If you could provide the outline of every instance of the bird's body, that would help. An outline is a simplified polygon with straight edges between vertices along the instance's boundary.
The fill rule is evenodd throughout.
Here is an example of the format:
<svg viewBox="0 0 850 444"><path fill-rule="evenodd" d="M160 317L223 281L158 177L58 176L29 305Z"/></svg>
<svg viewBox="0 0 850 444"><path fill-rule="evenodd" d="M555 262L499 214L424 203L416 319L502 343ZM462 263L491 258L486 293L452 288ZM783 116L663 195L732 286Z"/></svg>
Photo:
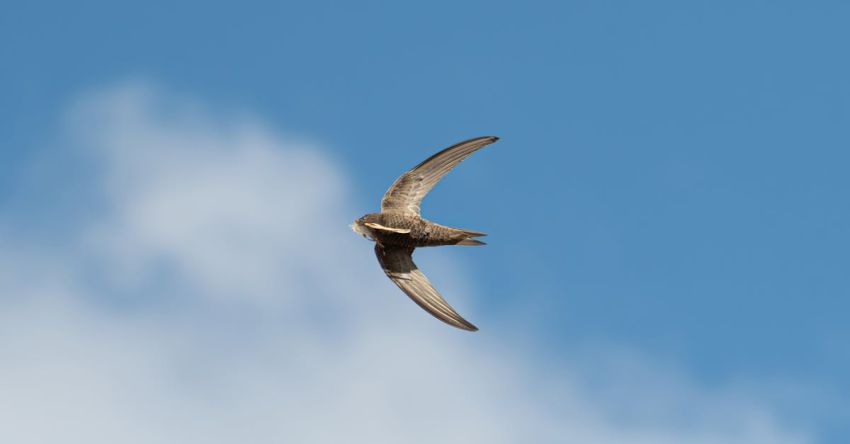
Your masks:
<svg viewBox="0 0 850 444"><path fill-rule="evenodd" d="M446 302L412 261L412 254L415 248L448 245L476 246L485 244L474 238L487 235L481 232L444 226L424 219L420 214L420 201L444 175L472 153L499 139L491 136L471 139L449 147L430 157L398 178L390 187L382 199L381 212L368 214L356 220L352 226L353 230L376 243L375 250L377 258L387 276L415 302L438 319L458 328L473 331L478 329L462 317Z"/></svg>
<svg viewBox="0 0 850 444"><path fill-rule="evenodd" d="M483 243L472 238L486 235L485 233L444 226L427 220L418 216L392 212L374 213L365 215L362 219L366 234L360 233L380 244L403 247L425 247L451 245L483 245ZM370 225L389 228L389 230L370 228Z"/></svg>

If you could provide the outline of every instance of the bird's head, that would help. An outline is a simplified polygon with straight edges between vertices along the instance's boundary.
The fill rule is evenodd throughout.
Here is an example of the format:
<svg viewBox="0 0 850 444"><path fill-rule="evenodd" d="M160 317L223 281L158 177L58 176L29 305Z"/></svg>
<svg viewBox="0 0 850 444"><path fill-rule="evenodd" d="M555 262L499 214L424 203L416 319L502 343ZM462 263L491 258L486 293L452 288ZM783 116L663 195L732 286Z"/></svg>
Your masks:
<svg viewBox="0 0 850 444"><path fill-rule="evenodd" d="M372 229L365 225L367 221L368 215L366 215L355 220L350 227L354 232L363 236L363 237L374 241L375 237L373 234Z"/></svg>

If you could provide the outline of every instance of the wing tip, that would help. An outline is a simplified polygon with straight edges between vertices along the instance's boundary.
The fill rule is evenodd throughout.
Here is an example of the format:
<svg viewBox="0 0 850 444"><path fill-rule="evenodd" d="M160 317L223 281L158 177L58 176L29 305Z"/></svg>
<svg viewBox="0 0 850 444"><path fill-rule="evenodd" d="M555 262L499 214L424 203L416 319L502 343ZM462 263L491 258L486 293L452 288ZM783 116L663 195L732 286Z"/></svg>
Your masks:
<svg viewBox="0 0 850 444"><path fill-rule="evenodd" d="M485 136L474 137L466 140L455 145L459 145L472 142L484 142L483 145L486 145L494 143L500 140L499 136L489 135Z"/></svg>
<svg viewBox="0 0 850 444"><path fill-rule="evenodd" d="M458 317L451 319L451 322L441 319L448 324L457 328L460 329L472 332L475 332L479 330L478 327L468 321L459 315L456 316Z"/></svg>

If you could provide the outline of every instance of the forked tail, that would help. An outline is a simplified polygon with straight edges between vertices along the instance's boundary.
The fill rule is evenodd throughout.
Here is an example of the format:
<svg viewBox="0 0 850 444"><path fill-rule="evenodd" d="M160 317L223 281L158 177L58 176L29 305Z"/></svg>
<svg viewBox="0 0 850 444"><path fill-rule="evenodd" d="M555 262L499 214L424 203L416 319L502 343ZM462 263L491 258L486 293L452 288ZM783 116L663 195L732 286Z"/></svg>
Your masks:
<svg viewBox="0 0 850 444"><path fill-rule="evenodd" d="M482 232L463 229L465 230L460 230L463 232L464 238L455 245L470 246L477 246L486 245L486 243L473 238L478 237L486 236L487 234Z"/></svg>

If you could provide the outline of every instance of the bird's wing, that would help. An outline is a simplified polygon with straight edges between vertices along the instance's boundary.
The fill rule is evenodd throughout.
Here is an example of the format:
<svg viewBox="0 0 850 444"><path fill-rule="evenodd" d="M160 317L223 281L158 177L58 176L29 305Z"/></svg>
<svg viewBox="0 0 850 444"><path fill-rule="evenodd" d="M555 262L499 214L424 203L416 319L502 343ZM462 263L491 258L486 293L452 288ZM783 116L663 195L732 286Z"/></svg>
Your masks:
<svg viewBox="0 0 850 444"><path fill-rule="evenodd" d="M478 328L464 319L446 302L412 260L413 247L400 247L376 244L375 252L379 262L388 277L419 306L440 320L455 327L470 331L477 331Z"/></svg>
<svg viewBox="0 0 850 444"><path fill-rule="evenodd" d="M381 207L381 212L401 212L418 216L420 212L420 203L423 198L436 184L440 179L459 163L471 154L487 145L497 141L499 137L488 136L471 139L454 145L435 154L402 175L392 184L383 197Z"/></svg>
<svg viewBox="0 0 850 444"><path fill-rule="evenodd" d="M411 233L411 229L403 229L387 227L380 224L367 222L367 223L363 224L368 227L373 229L396 233L403 234Z"/></svg>

